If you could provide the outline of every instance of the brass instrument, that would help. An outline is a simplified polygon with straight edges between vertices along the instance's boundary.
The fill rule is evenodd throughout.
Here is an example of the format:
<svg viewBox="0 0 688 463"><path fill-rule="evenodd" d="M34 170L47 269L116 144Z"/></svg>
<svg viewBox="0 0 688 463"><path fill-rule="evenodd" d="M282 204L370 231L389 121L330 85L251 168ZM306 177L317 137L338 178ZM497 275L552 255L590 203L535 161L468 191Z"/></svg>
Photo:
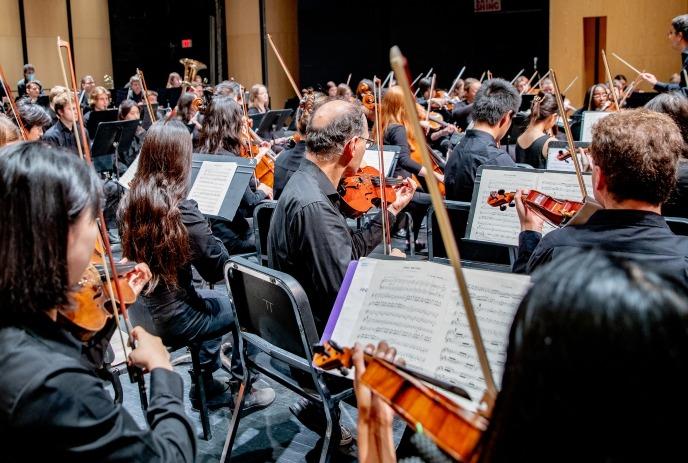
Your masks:
<svg viewBox="0 0 688 463"><path fill-rule="evenodd" d="M183 58L179 61L184 67L184 74L182 84L185 87L191 86L193 83L197 73L201 70L207 69L207 66L203 63L199 61L189 58Z"/></svg>
<svg viewBox="0 0 688 463"><path fill-rule="evenodd" d="M114 85L113 77L107 74L105 74L103 79L104 85L103 85L105 89L109 90L113 90L115 88Z"/></svg>

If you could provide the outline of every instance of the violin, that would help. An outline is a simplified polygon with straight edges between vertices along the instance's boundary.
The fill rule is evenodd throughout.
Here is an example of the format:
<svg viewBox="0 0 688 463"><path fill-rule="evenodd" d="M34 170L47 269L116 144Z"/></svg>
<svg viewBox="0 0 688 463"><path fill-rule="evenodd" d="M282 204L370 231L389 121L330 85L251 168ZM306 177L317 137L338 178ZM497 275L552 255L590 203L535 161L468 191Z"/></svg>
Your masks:
<svg viewBox="0 0 688 463"><path fill-rule="evenodd" d="M444 174L444 170L442 166L445 163L441 160L440 160L434 151L429 149L429 151L433 168L433 171L443 175ZM420 152L415 142L409 139L408 142L409 143L410 155L413 160L422 164L422 160ZM445 187L444 182L438 182L439 189L442 196L446 196L446 191ZM417 182L418 183L417 179L413 179ZM428 175L433 175L429 173Z"/></svg>
<svg viewBox="0 0 688 463"><path fill-rule="evenodd" d="M244 124L242 128L244 139L240 149L240 156L246 158L255 158L260 155L262 148L255 143L261 143L264 141L251 129L252 119L243 115ZM265 152L256 165L255 170L255 176L258 181L272 188L274 184L274 164L275 156L269 148L264 148Z"/></svg>
<svg viewBox="0 0 688 463"><path fill-rule="evenodd" d="M465 392L450 385L445 385L434 379L369 354L365 354L366 370L362 376L361 381L388 404L414 429L421 428L440 448L459 461L473 461L478 454L481 435L487 429L488 421L483 415L465 409L444 395L427 386L422 380L467 397ZM330 341L320 346L315 346L313 362L316 367L326 370L348 368L352 367L352 349L342 348Z"/></svg>
<svg viewBox="0 0 688 463"><path fill-rule="evenodd" d="M558 199L536 190L530 190L528 194L523 198L524 205L547 222L556 227L563 227L577 212L583 208L583 203L578 201L566 200ZM491 191L487 199L487 204L493 207L498 207L503 211L508 207L515 207L515 192L505 192L505 190Z"/></svg>
<svg viewBox="0 0 688 463"><path fill-rule="evenodd" d="M369 166L361 168L355 175L344 178L340 184L340 194L343 200L342 209L343 213L349 217L354 218L359 217L367 212L374 206L378 206L381 201L380 174L376 168ZM394 187L402 183L403 179L386 178L384 192L386 202L389 203L396 201L396 193Z"/></svg>

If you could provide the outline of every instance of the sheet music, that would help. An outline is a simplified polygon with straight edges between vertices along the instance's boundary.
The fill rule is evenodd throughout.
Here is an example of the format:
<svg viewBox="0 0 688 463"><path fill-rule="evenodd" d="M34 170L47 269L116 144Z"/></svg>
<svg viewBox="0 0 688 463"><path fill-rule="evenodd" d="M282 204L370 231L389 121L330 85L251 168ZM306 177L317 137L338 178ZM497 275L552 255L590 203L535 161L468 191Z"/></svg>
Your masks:
<svg viewBox="0 0 688 463"><path fill-rule="evenodd" d="M129 167L124 173L118 180L118 183L126 189L130 189L130 183L134 178L138 168L139 157L138 154Z"/></svg>
<svg viewBox="0 0 688 463"><path fill-rule="evenodd" d="M569 157L568 159L564 160L559 160L557 157L561 151L567 152L567 148L565 148L554 146L549 145L548 152L546 167L547 170L566 171L575 172L575 166L573 163L573 159Z"/></svg>
<svg viewBox="0 0 688 463"><path fill-rule="evenodd" d="M593 125L601 119L607 116L612 113L603 111L584 111L582 116L581 131L580 141L587 142L592 142L592 129Z"/></svg>
<svg viewBox="0 0 688 463"><path fill-rule="evenodd" d="M187 197L196 201L201 212L208 215L218 215L228 190L233 177L237 169L237 164L232 162L219 162L203 161L201 165L197 176Z"/></svg>
<svg viewBox="0 0 688 463"><path fill-rule="evenodd" d="M379 155L377 149L373 150L366 150L363 157L363 161L362 165L371 166L375 168L379 171ZM392 174L391 169L395 154L395 152L391 151L383 151L383 155L384 171L386 176L391 176Z"/></svg>
<svg viewBox="0 0 688 463"><path fill-rule="evenodd" d="M576 175L571 173L555 172L545 172L527 169L519 170L502 170L485 168L482 172L476 203L471 205L475 210L469 233L468 238L475 240L508 245L518 246L518 236L520 232L520 224L515 207L508 207L503 211L498 207L488 206L487 201L490 192L502 189L506 191L514 191L518 189L534 189L558 198L581 201L582 197ZM590 175L583 175L588 194L592 196L592 181ZM543 230L543 235L555 229L545 222Z"/></svg>
<svg viewBox="0 0 688 463"><path fill-rule="evenodd" d="M404 358L410 368L464 388L476 403L482 396L485 386L475 348L456 283L452 267L430 262L364 259L360 260L332 336L337 343L349 346L356 342L364 344L386 341L398 350L398 356ZM500 383L505 359L508 334L515 312L530 283L528 276L469 269L464 270L493 374L496 382Z"/></svg>

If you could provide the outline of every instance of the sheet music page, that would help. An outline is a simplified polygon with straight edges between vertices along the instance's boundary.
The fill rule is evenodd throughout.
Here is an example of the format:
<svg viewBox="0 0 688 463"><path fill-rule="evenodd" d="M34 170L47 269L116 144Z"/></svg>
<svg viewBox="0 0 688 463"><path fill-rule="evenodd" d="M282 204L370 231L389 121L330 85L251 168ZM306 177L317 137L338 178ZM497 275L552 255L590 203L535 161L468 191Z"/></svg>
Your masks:
<svg viewBox="0 0 688 463"><path fill-rule="evenodd" d="M118 183L126 189L130 189L130 184L134 177L138 168L139 158L138 154L132 163L122 176L118 179Z"/></svg>
<svg viewBox="0 0 688 463"><path fill-rule="evenodd" d="M601 119L607 116L612 113L602 111L585 111L582 116L581 131L580 141L587 142L592 142L592 129L593 125Z"/></svg>
<svg viewBox="0 0 688 463"><path fill-rule="evenodd" d="M572 158L569 158L565 160L559 160L557 157L560 151L567 151L567 148L555 147L551 147L551 145L548 149L548 153L546 167L547 170L566 171L575 172L575 167Z"/></svg>
<svg viewBox="0 0 688 463"><path fill-rule="evenodd" d="M578 201L582 201L583 197L576 176L568 173L546 172L539 175L537 190L557 198ZM592 196L592 176L584 173L583 178L588 194Z"/></svg>
<svg viewBox="0 0 688 463"><path fill-rule="evenodd" d="M451 266L429 262L363 259L359 263L331 338L341 345L351 346L355 342L376 344L383 339L396 348L400 357L404 358L410 368L464 388L476 404L482 396L485 386L475 348ZM508 334L515 312L530 283L529 276L470 269L464 269L493 374L496 382L500 383L505 359Z"/></svg>
<svg viewBox="0 0 688 463"><path fill-rule="evenodd" d="M497 191L501 189L507 191L514 191L519 188L528 189L536 188L538 173L527 169L519 170L501 170L483 169L476 204L471 204L475 211L468 238L475 240L518 246L518 235L520 231L520 224L515 207L508 207L503 211L498 207L493 207L487 204L487 199L491 191Z"/></svg>
<svg viewBox="0 0 688 463"><path fill-rule="evenodd" d="M203 214L214 215L218 215L232 180L237 168L237 163L229 162L219 162L203 161L201 165L197 176L188 195L188 199L194 199L198 204L199 209Z"/></svg>
<svg viewBox="0 0 688 463"><path fill-rule="evenodd" d="M363 161L362 166L371 166L375 168L379 171L379 155L377 150L366 150L363 157ZM395 153L396 152L390 151L383 151L384 171L388 177L392 175L391 168Z"/></svg>

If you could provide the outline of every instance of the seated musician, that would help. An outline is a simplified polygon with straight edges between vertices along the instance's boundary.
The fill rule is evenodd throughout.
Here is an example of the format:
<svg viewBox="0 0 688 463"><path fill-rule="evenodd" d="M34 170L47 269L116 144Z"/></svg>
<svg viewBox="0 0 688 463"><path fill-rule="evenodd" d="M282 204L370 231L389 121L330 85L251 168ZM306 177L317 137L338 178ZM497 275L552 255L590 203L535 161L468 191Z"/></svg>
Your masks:
<svg viewBox="0 0 688 463"><path fill-rule="evenodd" d="M475 98L482 85L478 79L472 78L467 78L464 82L465 91L463 95L464 99L456 103L451 115L451 120L460 128L465 131L469 125L473 120L472 113L472 109Z"/></svg>
<svg viewBox="0 0 688 463"><path fill-rule="evenodd" d="M21 136L18 127L8 117L1 113L0 114L0 147L12 144L21 141Z"/></svg>
<svg viewBox="0 0 688 463"><path fill-rule="evenodd" d="M42 139L47 142L55 146L69 150L78 155L78 151L75 138L73 131L74 123L76 116L71 92L66 91L56 96L53 102L53 108L59 120L45 132Z"/></svg>
<svg viewBox="0 0 688 463"><path fill-rule="evenodd" d="M668 37L673 48L681 53L681 67L679 73L679 83L668 83L660 82L652 73L641 73L640 77L652 85L654 89L659 92L682 91L684 95L688 94L686 88L688 85L684 72L688 72L688 14L683 14L673 18L670 27Z"/></svg>
<svg viewBox="0 0 688 463"><path fill-rule="evenodd" d="M168 77L167 83L166 84L166 88L178 88L182 86L182 79L179 73L175 72L171 72Z"/></svg>
<svg viewBox="0 0 688 463"><path fill-rule="evenodd" d="M136 74L130 77L128 85L128 89L126 99L130 99L138 103L142 102L144 94L143 92L143 88L140 77Z"/></svg>
<svg viewBox="0 0 688 463"><path fill-rule="evenodd" d="M432 78L421 78L418 83L418 92L416 98L417 103L426 109L428 104L428 100L432 98L430 94L432 83Z"/></svg>
<svg viewBox="0 0 688 463"><path fill-rule="evenodd" d="M528 77L524 76L519 76L516 80L514 84L514 86L519 93L520 94L527 94L531 89Z"/></svg>
<svg viewBox="0 0 688 463"><path fill-rule="evenodd" d="M573 248L595 248L637 260L644 266L677 279L688 286L688 237L674 235L660 214L662 205L668 198L676 183L677 163L685 148L681 133L669 116L643 109L613 113L593 125L593 138L590 150L594 198L604 207L592 215L585 224L564 226L542 237L543 220L522 205L522 192L517 192L515 201L522 229L519 238L519 255L513 271L530 273L565 250Z"/></svg>
<svg viewBox="0 0 688 463"><path fill-rule="evenodd" d="M43 137L45 128L51 126L51 119L47 112L43 107L33 103L24 103L20 101L17 105L18 113L24 127L27 132L28 137L27 141L35 141L40 139Z"/></svg>
<svg viewBox="0 0 688 463"><path fill-rule="evenodd" d="M51 119L50 127L57 123L58 119L57 115L54 109L54 101L56 97L62 93L67 92L67 88L62 86L56 85L51 88L49 94L49 106L47 109L48 114Z"/></svg>
<svg viewBox="0 0 688 463"><path fill-rule="evenodd" d="M0 210L0 233L3 237L3 271L0 279L0 424L5 443L3 461L70 461L195 462L195 428L186 416L183 401L183 380L173 369L168 353L159 339L137 326L131 333L138 346L129 355L129 361L149 372L150 400L146 417L149 427L142 429L122 406L115 404L107 387L81 357L86 348L70 331L70 324L57 313L76 309L69 306L69 291L77 285L89 263L97 236L96 213L102 202L99 181L92 168L81 159L40 143L26 143L5 148L0 156L0 189L3 193ZM150 279L150 272L139 264L128 280L131 288L137 295Z"/></svg>
<svg viewBox="0 0 688 463"><path fill-rule="evenodd" d="M27 83L26 86L26 95L17 102L29 103L33 104L37 103L38 98L42 95L42 85L39 80L34 80Z"/></svg>
<svg viewBox="0 0 688 463"><path fill-rule="evenodd" d="M662 206L662 215L672 217L681 217L688 218L688 208L684 207L688 199L688 98L677 92L671 92L667 93L663 93L654 98L645 105L646 109L666 114L676 123L682 135L684 141L685 149L679 158L677 172L677 183L669 198Z"/></svg>
<svg viewBox="0 0 688 463"><path fill-rule="evenodd" d="M223 270L229 256L221 241L213 236L206 219L199 210L195 201L186 199L188 191L192 151L191 135L180 121L161 121L151 126L147 133L139 158L138 170L129 190L122 200L118 212L122 241L123 256L130 260L148 263L153 275L149 288L139 301L151 314L157 331L167 345L184 345L195 340L201 341L200 360L209 409L233 406L233 398L225 377L217 380L212 374L222 366L221 353L221 337L232 330L234 347L238 345L238 339L227 294L213 290L196 290L192 281L192 265L206 281L213 283L224 280ZM247 409L268 406L274 398L274 393L270 388L250 393ZM237 349L232 349L231 368L235 379L243 376ZM197 410L200 404L196 388L194 384L189 393L192 405Z"/></svg>
<svg viewBox="0 0 688 463"><path fill-rule="evenodd" d="M26 85L30 82L36 80L35 69L33 64L28 63L23 66L23 78L17 82L17 90L18 92L17 97L20 98L26 95Z"/></svg>
<svg viewBox="0 0 688 463"><path fill-rule="evenodd" d="M127 153L120 153L120 162L122 162L124 166L129 167L138 155L142 146L146 131L140 124L136 129L132 142ZM127 120L140 120L140 110L138 105L131 100L124 100L120 105L118 112L118 120L122 121Z"/></svg>
<svg viewBox="0 0 688 463"><path fill-rule="evenodd" d="M476 463L528 462L547 463L674 461L684 450L684 428L680 425L662 425L688 413L688 401L684 392L688 384L688 308L686 291L671 279L664 278L642 266L601 252L589 251L562 256L540 272L517 310L511 329L501 385L486 431L481 437ZM396 461L392 429L393 410L364 385L356 381L359 462L374 463ZM452 461L421 439L415 461ZM383 343L374 351L370 345L368 351L391 361L395 356L395 350ZM359 379L365 370L361 346L354 353L355 375ZM464 437L456 432L456 443Z"/></svg>
<svg viewBox="0 0 688 463"><path fill-rule="evenodd" d="M78 94L78 100L84 115L90 111L90 107L89 98L91 91L96 87L94 78L90 75L86 75L81 78L80 85L80 90Z"/></svg>
<svg viewBox="0 0 688 463"><path fill-rule="evenodd" d="M273 191L275 200L278 200L282 192L292 176L299 168L305 156L306 148L306 143L305 139L306 129L312 113L313 107L318 99L324 98L323 94L311 92L304 93L304 95L296 113L296 128L299 141L295 142L293 147L288 148L281 152L275 161L274 184Z"/></svg>
<svg viewBox="0 0 688 463"><path fill-rule="evenodd" d="M92 112L98 112L107 110L110 104L110 92L102 86L95 86L91 92L88 97L89 106L91 110L84 114L84 124L88 125L89 120Z"/></svg>
<svg viewBox="0 0 688 463"><path fill-rule="evenodd" d="M244 144L243 137L243 117L240 105L231 97L215 96L206 111L197 147L197 152L212 154L218 154L239 157ZM213 234L221 239L230 254L239 254L255 251L255 240L253 231L246 218L252 216L254 207L261 201L272 197L272 191L271 187L252 178L244 193L238 210L232 222L218 217L210 219Z"/></svg>
<svg viewBox="0 0 688 463"><path fill-rule="evenodd" d="M248 115L262 114L267 112L269 109L269 95L267 89L264 85L256 84L251 87L249 94Z"/></svg>
<svg viewBox="0 0 688 463"><path fill-rule="evenodd" d="M485 82L476 95L472 110L474 125L472 129L467 130L464 137L451 153L445 167L445 176L446 198L450 200L465 201L470 202L472 197L474 184L478 168L483 165L510 166L515 166L514 162L507 152L498 147L498 143L507 133L511 125L512 118L520 108L521 98L513 86L507 81L500 79L493 79Z"/></svg>
<svg viewBox="0 0 688 463"><path fill-rule="evenodd" d="M516 156L516 162L528 164L537 169L542 169L546 168L548 148L551 141L557 139L553 135L558 117L558 106L556 98L553 94L540 92L532 101L529 124L525 131L517 139L515 150Z"/></svg>

